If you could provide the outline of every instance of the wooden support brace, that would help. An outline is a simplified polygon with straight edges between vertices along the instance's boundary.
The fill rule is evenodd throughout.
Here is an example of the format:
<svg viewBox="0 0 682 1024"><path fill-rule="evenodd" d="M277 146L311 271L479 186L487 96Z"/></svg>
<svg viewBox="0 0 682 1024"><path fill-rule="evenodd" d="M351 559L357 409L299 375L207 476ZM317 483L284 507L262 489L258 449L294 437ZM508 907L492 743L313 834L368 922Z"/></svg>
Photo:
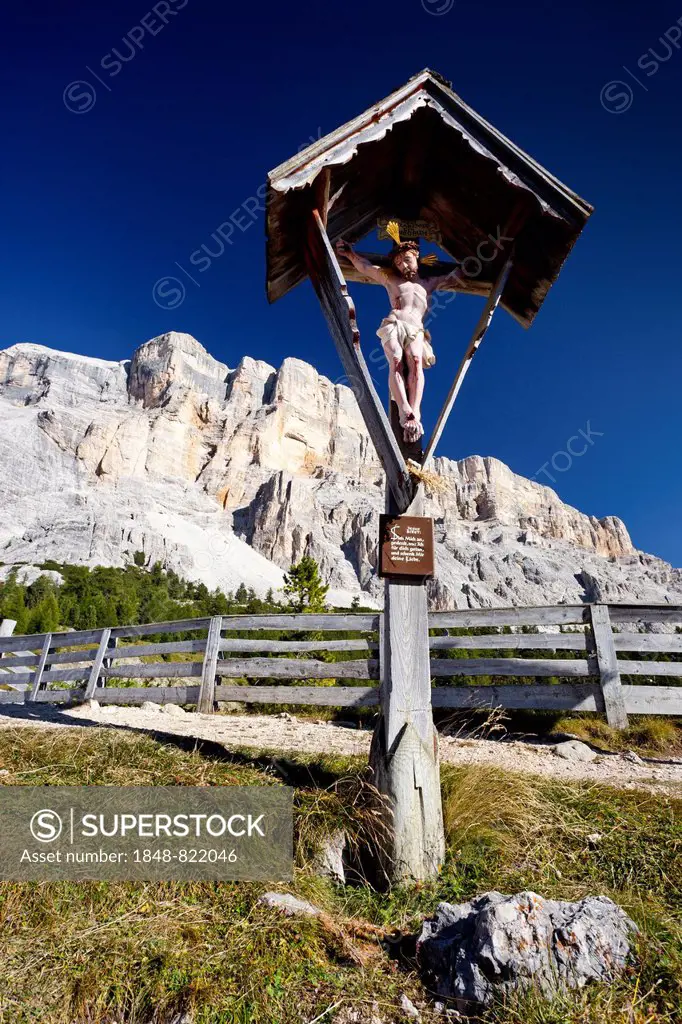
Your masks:
<svg viewBox="0 0 682 1024"><path fill-rule="evenodd" d="M221 639L222 616L214 616L210 621L203 664L201 684L197 706L197 712L207 714L213 713L214 708L217 665Z"/></svg>
<svg viewBox="0 0 682 1024"><path fill-rule="evenodd" d="M118 647L119 639L118 637L113 637L106 656L103 662L103 668L107 670L111 669L113 664L114 659L113 656L108 656L113 654L113 650ZM135 653L141 657L142 655L139 651Z"/></svg>
<svg viewBox="0 0 682 1024"><path fill-rule="evenodd" d="M327 224L330 200L331 168L325 167L314 181L315 197L315 205L319 213L321 221L326 230Z"/></svg>
<svg viewBox="0 0 682 1024"><path fill-rule="evenodd" d="M600 676L600 683L608 725L618 729L628 728L628 719L625 708L624 697L608 606L604 604L595 604L590 606L592 632Z"/></svg>
<svg viewBox="0 0 682 1024"><path fill-rule="evenodd" d="M502 295L512 267L512 257L510 256L502 268L475 328L463 359L460 365L424 454L423 465L426 466L432 457L436 446L441 437L464 379L474 357L489 327Z"/></svg>
<svg viewBox="0 0 682 1024"><path fill-rule="evenodd" d="M313 210L306 241L306 262L308 273L328 323L330 332L369 433L381 461L399 512L406 511L414 495L414 487L401 452L373 383L360 347L360 339L354 306L319 212Z"/></svg>
<svg viewBox="0 0 682 1024"><path fill-rule="evenodd" d="M101 635L84 694L84 700L92 699L98 684L102 669L105 656L108 646L111 633L111 628L104 628Z"/></svg>
<svg viewBox="0 0 682 1024"><path fill-rule="evenodd" d="M51 645L52 639L52 634L46 634L42 647L28 699L30 701L35 701L37 694L41 688L42 679Z"/></svg>

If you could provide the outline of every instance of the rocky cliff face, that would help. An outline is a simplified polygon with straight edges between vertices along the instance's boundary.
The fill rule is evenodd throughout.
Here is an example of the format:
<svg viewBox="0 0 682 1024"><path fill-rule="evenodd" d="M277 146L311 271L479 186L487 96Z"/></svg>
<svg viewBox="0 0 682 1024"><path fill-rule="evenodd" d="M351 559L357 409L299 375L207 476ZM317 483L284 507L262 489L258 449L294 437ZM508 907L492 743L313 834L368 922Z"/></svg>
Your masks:
<svg viewBox="0 0 682 1024"><path fill-rule="evenodd" d="M344 604L361 591L364 603L379 603L382 585L375 573L379 513L383 507L383 477L350 388L330 382L301 360L287 358L279 369L245 356L234 370L217 361L190 335L171 333L145 343L126 361L111 363L21 343L0 353L0 467L3 481L0 514L0 561L7 563L55 560L88 564L125 564L136 550L212 587L232 589L242 581L260 592L280 586L283 570L305 553L316 558L331 583L332 599ZM595 600L682 601L682 574L657 558L634 551L624 524L613 516L598 520L563 504L551 489L517 476L497 460L474 456L458 462L437 458L435 467L447 486L427 501L427 513L435 518L438 571L430 586L431 605L438 608Z"/></svg>

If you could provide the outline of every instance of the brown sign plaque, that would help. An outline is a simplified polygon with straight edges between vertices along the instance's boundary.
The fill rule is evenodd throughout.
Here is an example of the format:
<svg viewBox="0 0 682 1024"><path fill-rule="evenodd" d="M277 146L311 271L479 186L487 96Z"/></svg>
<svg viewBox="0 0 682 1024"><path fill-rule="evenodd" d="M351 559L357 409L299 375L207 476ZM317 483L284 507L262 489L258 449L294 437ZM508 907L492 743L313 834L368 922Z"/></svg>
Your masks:
<svg viewBox="0 0 682 1024"><path fill-rule="evenodd" d="M379 575L383 577L406 576L429 577L434 575L434 554L433 519L426 517L380 515Z"/></svg>

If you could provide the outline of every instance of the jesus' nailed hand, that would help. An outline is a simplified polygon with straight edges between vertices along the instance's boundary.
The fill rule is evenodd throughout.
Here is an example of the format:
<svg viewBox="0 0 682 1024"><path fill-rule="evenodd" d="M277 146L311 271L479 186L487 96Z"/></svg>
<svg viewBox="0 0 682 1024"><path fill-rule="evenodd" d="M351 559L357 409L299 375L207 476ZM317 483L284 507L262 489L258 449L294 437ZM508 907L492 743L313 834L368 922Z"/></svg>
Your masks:
<svg viewBox="0 0 682 1024"><path fill-rule="evenodd" d="M424 432L421 420L421 404L424 388L424 368L432 366L435 361L429 335L424 326L424 319L428 311L432 292L450 282L459 270L444 275L424 277L420 276L418 243L414 241L396 242L390 253L391 268L377 266L355 252L349 243L342 239L336 245L337 253L349 260L357 270L386 287L391 303L392 311L383 321L378 331L389 367L389 387L392 400L396 403L405 442L414 443L422 437ZM403 374L403 353L407 356L408 371L406 380Z"/></svg>

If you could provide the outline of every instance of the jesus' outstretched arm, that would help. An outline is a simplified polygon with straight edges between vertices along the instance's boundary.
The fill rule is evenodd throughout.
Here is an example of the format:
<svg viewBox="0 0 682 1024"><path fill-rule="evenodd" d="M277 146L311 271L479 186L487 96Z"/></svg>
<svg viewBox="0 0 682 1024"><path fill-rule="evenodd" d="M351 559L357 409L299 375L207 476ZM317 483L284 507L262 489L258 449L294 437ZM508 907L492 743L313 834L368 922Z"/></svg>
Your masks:
<svg viewBox="0 0 682 1024"><path fill-rule="evenodd" d="M374 264L354 251L349 243L341 238L336 245L337 253L349 260L357 270L378 283L385 285L386 283L387 273L385 269Z"/></svg>
<svg viewBox="0 0 682 1024"><path fill-rule="evenodd" d="M439 289L445 288L454 283L462 279L461 267L457 266L455 269L445 274L434 276L430 276L424 280L424 286L429 294Z"/></svg>

